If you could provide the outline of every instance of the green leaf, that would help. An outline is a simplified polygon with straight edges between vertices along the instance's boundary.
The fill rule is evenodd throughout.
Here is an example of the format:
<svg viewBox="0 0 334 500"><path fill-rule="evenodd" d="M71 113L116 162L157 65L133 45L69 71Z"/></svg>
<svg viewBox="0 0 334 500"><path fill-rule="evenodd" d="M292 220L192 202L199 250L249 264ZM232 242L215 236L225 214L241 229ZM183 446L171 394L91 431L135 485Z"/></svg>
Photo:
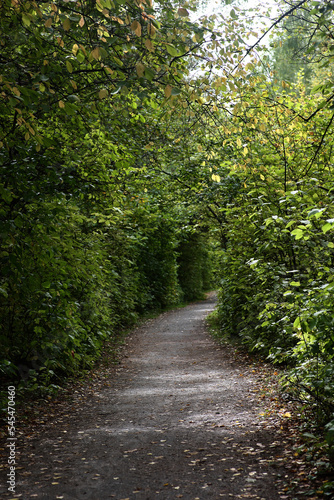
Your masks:
<svg viewBox="0 0 334 500"><path fill-rule="evenodd" d="M257 266L257 265L259 261L259 259L255 259L254 258L250 259L247 263L249 265L251 266L249 267L253 267Z"/></svg>
<svg viewBox="0 0 334 500"><path fill-rule="evenodd" d="M329 231L331 228L332 230L333 224L329 223L326 223L326 224L322 226L322 231L325 233Z"/></svg>
<svg viewBox="0 0 334 500"><path fill-rule="evenodd" d="M325 427L326 431L325 438L329 446L332 447L334 446L334 420L331 420Z"/></svg>
<svg viewBox="0 0 334 500"><path fill-rule="evenodd" d="M69 31L71 27L71 23L69 19L67 18L66 17L63 21L63 27L64 31Z"/></svg>
<svg viewBox="0 0 334 500"><path fill-rule="evenodd" d="M68 59L66 62L66 66L69 73L72 73L73 72L73 68L71 63Z"/></svg>
<svg viewBox="0 0 334 500"><path fill-rule="evenodd" d="M303 238L304 235L304 231L301 229L298 228L296 229L291 232L291 235L295 236L295 239L298 240L302 238Z"/></svg>
<svg viewBox="0 0 334 500"><path fill-rule="evenodd" d="M80 50L79 50L76 55L77 60L81 63L85 60L85 56L83 52Z"/></svg>
<svg viewBox="0 0 334 500"><path fill-rule="evenodd" d="M299 327L300 329L300 320L299 315L295 320L293 324L293 327L298 329Z"/></svg>
<svg viewBox="0 0 334 500"><path fill-rule="evenodd" d="M301 434L303 435L301 436L315 440L318 440L318 437L313 434L306 432Z"/></svg>
<svg viewBox="0 0 334 500"><path fill-rule="evenodd" d="M27 15L29 14L23 13L22 16L22 20L24 25L29 27L31 23L31 16Z"/></svg>
<svg viewBox="0 0 334 500"><path fill-rule="evenodd" d="M168 52L171 56L175 57L179 55L179 53L175 47L171 45L167 45L167 50Z"/></svg>
<svg viewBox="0 0 334 500"><path fill-rule="evenodd" d="M155 76L155 72L150 68L145 68L145 70L144 74L145 78L149 81L152 81L153 80Z"/></svg>
<svg viewBox="0 0 334 500"><path fill-rule="evenodd" d="M316 216L314 217L319 218L326 209L327 208L319 209L313 208L315 209L313 209L309 212L308 213L308 217Z"/></svg>

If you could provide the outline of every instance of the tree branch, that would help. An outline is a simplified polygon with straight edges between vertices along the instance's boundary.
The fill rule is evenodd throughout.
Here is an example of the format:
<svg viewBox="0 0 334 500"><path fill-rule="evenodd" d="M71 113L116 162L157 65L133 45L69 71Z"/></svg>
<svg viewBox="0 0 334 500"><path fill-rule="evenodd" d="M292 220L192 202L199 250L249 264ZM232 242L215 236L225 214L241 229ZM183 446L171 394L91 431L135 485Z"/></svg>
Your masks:
<svg viewBox="0 0 334 500"><path fill-rule="evenodd" d="M232 72L233 73L241 63L252 51L265 37L268 33L286 17L296 10L308 1L306 0L301 0L298 4L294 6L286 12L281 15L264 33L249 49L247 49L246 53L243 57L233 69Z"/></svg>
<svg viewBox="0 0 334 500"><path fill-rule="evenodd" d="M304 175L307 175L313 164L315 159L317 156L321 148L328 131L334 119L334 112L323 134L320 142L315 152L313 157L310 161L306 168L307 169L304 173Z"/></svg>

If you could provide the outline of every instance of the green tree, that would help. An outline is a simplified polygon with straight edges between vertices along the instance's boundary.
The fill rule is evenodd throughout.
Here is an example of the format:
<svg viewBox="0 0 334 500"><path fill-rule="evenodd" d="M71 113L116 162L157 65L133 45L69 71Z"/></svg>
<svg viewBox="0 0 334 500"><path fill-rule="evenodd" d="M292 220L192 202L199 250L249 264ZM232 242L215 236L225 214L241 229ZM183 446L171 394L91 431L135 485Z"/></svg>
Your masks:
<svg viewBox="0 0 334 500"><path fill-rule="evenodd" d="M132 322L146 308L175 304L179 296L176 255L178 240L178 224L184 224L185 214L181 218L172 210L167 188L161 189L166 180L160 160L152 150L163 150L169 139L165 125L185 85L181 78L187 73L186 57L201 47L205 30L188 22L188 10L162 2L153 9L149 1L130 3L105 1L77 3L62 1L41 4L4 0L0 19L1 41L0 159L1 239L0 313L2 353L1 370L6 376L21 375L34 380L33 389L47 387L55 377L93 364L105 339L110 339L116 329Z"/></svg>

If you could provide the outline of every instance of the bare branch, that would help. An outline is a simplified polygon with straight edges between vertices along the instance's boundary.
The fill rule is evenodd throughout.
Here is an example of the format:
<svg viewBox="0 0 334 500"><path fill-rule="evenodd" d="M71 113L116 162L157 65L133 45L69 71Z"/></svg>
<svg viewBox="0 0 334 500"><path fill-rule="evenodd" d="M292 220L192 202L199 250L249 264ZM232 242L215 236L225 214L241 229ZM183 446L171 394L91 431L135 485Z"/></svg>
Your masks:
<svg viewBox="0 0 334 500"><path fill-rule="evenodd" d="M300 7L308 1L306 0L302 0L296 5L291 8L286 12L281 15L264 33L252 46L248 49L243 57L233 69L232 72L234 72L239 66L244 59L251 53L254 48L260 44L260 43L271 30L277 25L285 18Z"/></svg>

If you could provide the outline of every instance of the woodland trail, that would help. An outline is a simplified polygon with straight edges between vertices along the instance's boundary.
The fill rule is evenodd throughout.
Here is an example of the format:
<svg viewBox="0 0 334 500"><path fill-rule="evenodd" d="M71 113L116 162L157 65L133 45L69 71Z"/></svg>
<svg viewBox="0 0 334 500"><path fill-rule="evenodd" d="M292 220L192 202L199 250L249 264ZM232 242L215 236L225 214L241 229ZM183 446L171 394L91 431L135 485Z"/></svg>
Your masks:
<svg viewBox="0 0 334 500"><path fill-rule="evenodd" d="M39 435L34 437L20 453L18 474L15 498L59 499L124 500L184 499L188 500L221 499L258 499L273 500L287 498L275 482L279 473L284 476L283 466L274 460L280 453L280 442L277 429L266 426L260 416L261 402L257 389L257 375L251 368L238 365L229 354L228 349L218 346L207 333L204 317L215 307L215 298L212 294L207 300L165 313L141 326L131 335L126 354L118 368L106 383L82 403L80 410L48 424ZM12 498L3 489L1 498Z"/></svg>

